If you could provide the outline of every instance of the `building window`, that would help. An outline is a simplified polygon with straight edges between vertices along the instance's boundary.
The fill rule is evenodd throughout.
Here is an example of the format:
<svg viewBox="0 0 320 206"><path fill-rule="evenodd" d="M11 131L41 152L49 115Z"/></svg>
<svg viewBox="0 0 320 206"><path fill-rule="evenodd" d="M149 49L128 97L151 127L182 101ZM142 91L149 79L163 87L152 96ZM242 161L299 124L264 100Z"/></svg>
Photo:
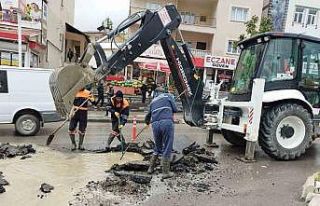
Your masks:
<svg viewBox="0 0 320 206"><path fill-rule="evenodd" d="M227 53L236 54L240 54L240 48L235 46L236 42L237 41L231 40L228 41Z"/></svg>
<svg viewBox="0 0 320 206"><path fill-rule="evenodd" d="M7 71L0 71L0 93L8 93L8 86L7 75Z"/></svg>
<svg viewBox="0 0 320 206"><path fill-rule="evenodd" d="M294 22L302 24L303 23L304 9L303 7L296 7L295 13L294 16Z"/></svg>
<svg viewBox="0 0 320 206"><path fill-rule="evenodd" d="M207 17L205 16L200 16L200 22L206 22L207 21Z"/></svg>
<svg viewBox="0 0 320 206"><path fill-rule="evenodd" d="M180 12L181 17L182 19L182 23L185 24L194 25L196 22L196 15L194 13L188 12Z"/></svg>
<svg viewBox="0 0 320 206"><path fill-rule="evenodd" d="M160 4L147 2L146 4L146 8L152 11L155 11L161 8L162 6Z"/></svg>
<svg viewBox="0 0 320 206"><path fill-rule="evenodd" d="M196 49L205 50L206 50L206 42L196 42Z"/></svg>
<svg viewBox="0 0 320 206"><path fill-rule="evenodd" d="M307 21L307 25L316 25L316 21L317 11L316 9L309 9L309 11Z"/></svg>
<svg viewBox="0 0 320 206"><path fill-rule="evenodd" d="M19 56L17 52L1 51L0 52L0 65L15 66L19 66ZM24 56L26 55L22 54L22 66L24 66L24 61L25 57Z"/></svg>
<svg viewBox="0 0 320 206"><path fill-rule="evenodd" d="M231 18L232 21L246 22L248 18L248 13L249 9L245 8L237 7L232 7Z"/></svg>

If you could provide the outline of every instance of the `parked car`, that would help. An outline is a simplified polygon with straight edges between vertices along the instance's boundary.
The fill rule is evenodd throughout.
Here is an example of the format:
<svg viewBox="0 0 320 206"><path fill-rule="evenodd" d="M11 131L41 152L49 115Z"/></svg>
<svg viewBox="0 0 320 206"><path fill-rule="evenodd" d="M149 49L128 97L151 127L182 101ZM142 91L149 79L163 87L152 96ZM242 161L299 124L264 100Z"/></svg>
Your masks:
<svg viewBox="0 0 320 206"><path fill-rule="evenodd" d="M44 123L60 121L62 117L57 113L49 87L49 77L53 70L34 68L21 68L6 66L0 66L0 124L15 124L15 129L17 133L23 136L30 136L35 135L39 132L41 125L43 128Z"/></svg>

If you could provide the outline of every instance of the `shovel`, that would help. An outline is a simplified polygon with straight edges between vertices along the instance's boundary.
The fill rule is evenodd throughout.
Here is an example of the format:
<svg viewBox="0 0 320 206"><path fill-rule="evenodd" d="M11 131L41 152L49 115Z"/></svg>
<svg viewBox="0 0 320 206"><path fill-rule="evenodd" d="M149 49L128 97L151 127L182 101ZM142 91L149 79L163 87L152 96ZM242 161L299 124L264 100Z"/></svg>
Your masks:
<svg viewBox="0 0 320 206"><path fill-rule="evenodd" d="M72 108L71 111L73 110L75 111L73 111L73 115L70 116L72 117L67 117L66 120L65 120L49 135L47 139L46 146L49 146L54 138L56 133L70 120L68 119L71 119L79 109L81 107L90 100L88 99L87 99L76 109L75 110Z"/></svg>
<svg viewBox="0 0 320 206"><path fill-rule="evenodd" d="M144 126L142 129L141 129L137 135L136 139L138 139L140 135L141 135L143 131L149 127L149 125ZM122 151L122 157L121 155L120 160L122 160L129 147L128 145L123 153Z"/></svg>

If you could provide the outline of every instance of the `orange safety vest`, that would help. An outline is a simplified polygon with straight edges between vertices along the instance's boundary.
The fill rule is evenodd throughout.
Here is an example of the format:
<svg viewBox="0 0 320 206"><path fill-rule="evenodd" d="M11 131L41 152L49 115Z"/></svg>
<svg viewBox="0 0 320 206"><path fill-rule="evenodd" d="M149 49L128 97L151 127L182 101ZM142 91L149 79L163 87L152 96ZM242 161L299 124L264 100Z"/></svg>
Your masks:
<svg viewBox="0 0 320 206"><path fill-rule="evenodd" d="M75 109L82 110L88 110L88 106L87 101L84 105L83 102L84 102L88 99L92 102L94 102L94 98L90 91L86 90L82 90L77 93L73 104ZM81 108L80 106L81 104Z"/></svg>

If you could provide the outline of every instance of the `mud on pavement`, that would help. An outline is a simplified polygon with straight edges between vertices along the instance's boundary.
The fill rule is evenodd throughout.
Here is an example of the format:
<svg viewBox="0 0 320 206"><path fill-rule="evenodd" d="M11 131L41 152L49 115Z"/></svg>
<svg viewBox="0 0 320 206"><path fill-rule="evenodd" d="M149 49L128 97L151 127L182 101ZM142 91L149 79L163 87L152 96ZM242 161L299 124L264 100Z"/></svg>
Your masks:
<svg viewBox="0 0 320 206"><path fill-rule="evenodd" d="M171 163L171 169L175 174L173 178L162 180L161 173L160 160L152 176L147 174L147 170L149 166L149 160L152 154L153 142L150 140L142 144L129 144L127 151L136 152L144 156L143 161L133 161L122 164L114 164L110 170L106 171L106 178L101 181L90 181L87 185L75 198L70 205L79 205L83 204L90 205L127 205L142 204L144 200L151 196L166 192L170 193L174 192L178 193L183 192L199 193L204 194L220 193L224 195L236 195L234 191L226 187L219 182L221 176L219 173L220 167L215 157L214 153L210 149L202 147L195 142L185 148L180 152L174 151L173 157ZM114 147L107 151L95 151L99 153L114 151L121 151L121 147ZM208 179L212 180L209 183Z"/></svg>

